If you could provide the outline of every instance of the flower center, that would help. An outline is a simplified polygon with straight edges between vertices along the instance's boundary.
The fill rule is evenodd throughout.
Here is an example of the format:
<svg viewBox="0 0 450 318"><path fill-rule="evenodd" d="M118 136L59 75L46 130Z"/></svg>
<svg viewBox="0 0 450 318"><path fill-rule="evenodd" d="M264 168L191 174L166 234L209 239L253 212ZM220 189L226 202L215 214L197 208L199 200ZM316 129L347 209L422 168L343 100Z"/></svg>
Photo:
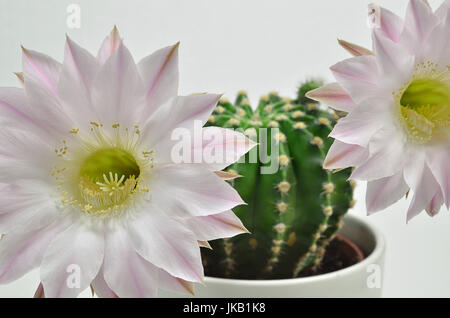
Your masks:
<svg viewBox="0 0 450 318"><path fill-rule="evenodd" d="M443 137L447 139L450 125L450 87L449 82L438 77L434 78L428 78L416 79L411 82L404 91L400 99L400 111L407 134L410 139L419 143L426 143L437 137Z"/></svg>
<svg viewBox="0 0 450 318"><path fill-rule="evenodd" d="M101 214L112 209L117 208L135 191L140 173L140 169L134 157L128 152L118 148L107 148L95 151L86 158L81 165L79 176L79 187L81 195L85 202L84 211L89 212L94 211Z"/></svg>

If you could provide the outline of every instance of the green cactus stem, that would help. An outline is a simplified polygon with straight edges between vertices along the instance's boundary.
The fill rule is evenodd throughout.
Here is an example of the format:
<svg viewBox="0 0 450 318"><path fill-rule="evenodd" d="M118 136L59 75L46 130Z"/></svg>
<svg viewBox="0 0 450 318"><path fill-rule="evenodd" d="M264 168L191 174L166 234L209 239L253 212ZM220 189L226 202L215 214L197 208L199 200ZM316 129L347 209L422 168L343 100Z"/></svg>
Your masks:
<svg viewBox="0 0 450 318"><path fill-rule="evenodd" d="M247 136L260 143L256 151L267 154L271 161L259 155L257 161L250 161L250 156L256 156L251 152L247 154L244 161L236 163L226 169L243 177L229 181L248 204L235 208L234 211L251 233L211 242L212 250L202 249L203 259L207 274L213 276L246 279L275 279L297 277L305 270L318 271L324 255L326 247L342 224L342 218L352 205L353 184L347 180L351 170L331 171L323 169L322 164L332 141L328 136L338 117L334 112L322 109L315 103L305 97L306 92L320 86L319 82L311 81L304 84L299 88L297 98L292 100L280 97L273 92L261 97L255 112L250 106L246 92L239 92L234 105L224 98L220 101L209 121L209 125L227 128L241 129ZM264 168L270 169L274 159L280 168L273 173L262 173ZM265 130L259 128L276 128Z"/></svg>

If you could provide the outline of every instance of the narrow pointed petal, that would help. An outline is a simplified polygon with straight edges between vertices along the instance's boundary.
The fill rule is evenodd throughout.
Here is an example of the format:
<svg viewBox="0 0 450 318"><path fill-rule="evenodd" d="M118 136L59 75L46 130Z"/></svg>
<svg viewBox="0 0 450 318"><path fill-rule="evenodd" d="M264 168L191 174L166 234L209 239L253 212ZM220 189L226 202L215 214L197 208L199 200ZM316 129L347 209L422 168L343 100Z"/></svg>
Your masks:
<svg viewBox="0 0 450 318"><path fill-rule="evenodd" d="M446 19L450 8L450 0L444 0L442 3L435 12L435 15L442 21Z"/></svg>
<svg viewBox="0 0 450 318"><path fill-rule="evenodd" d="M369 215L382 210L386 208L396 202L405 195L409 188L404 179L402 170L396 174L392 176L368 182L367 188L366 199L366 208Z"/></svg>
<svg viewBox="0 0 450 318"><path fill-rule="evenodd" d="M45 54L26 49L22 46L23 56L22 62L25 81L25 86L27 86L27 82L33 83L35 85L40 89L42 94L50 95L54 98L58 98L57 86L61 69L61 64Z"/></svg>
<svg viewBox="0 0 450 318"><path fill-rule="evenodd" d="M155 206L151 206L135 220L131 221L129 234L133 245L136 251L144 258L156 266L164 269L173 276L192 282L203 282L204 275L201 261L200 248L197 243L197 239L193 233L186 228L183 224L168 217ZM152 245L147 243L152 241Z"/></svg>
<svg viewBox="0 0 450 318"><path fill-rule="evenodd" d="M159 271L159 285L162 289L178 293L185 294L189 294L193 296L194 296L194 283L175 277L169 274L165 271L161 269Z"/></svg>
<svg viewBox="0 0 450 318"><path fill-rule="evenodd" d="M373 41L374 51L377 61L379 71L384 81L379 84L388 89L395 87L400 87L410 76L413 70L415 61L414 56L409 53L400 45L394 42L388 38L381 35L379 31L376 28L373 33Z"/></svg>
<svg viewBox="0 0 450 318"><path fill-rule="evenodd" d="M348 59L340 62L334 65L330 68L339 84L349 93L353 101L357 103L365 99L372 97L378 97L380 94L378 86L378 82L379 74L375 56L361 56Z"/></svg>
<svg viewBox="0 0 450 318"><path fill-rule="evenodd" d="M214 171L214 173L222 179L227 181L242 177L241 175L230 172L224 171Z"/></svg>
<svg viewBox="0 0 450 318"><path fill-rule="evenodd" d="M202 164L206 166L211 170L221 170L238 161L243 156L254 148L257 144L240 132L230 129L226 129L218 127L205 127L202 131L202 143L198 145L195 142L192 146L192 152L195 158L202 158ZM237 176L229 176L234 178Z"/></svg>
<svg viewBox="0 0 450 318"><path fill-rule="evenodd" d="M66 43L64 61L62 68L58 89L59 95L66 110L73 117L77 118L79 123L84 120L88 125L88 121L84 119L88 117L92 118L91 121L99 119L92 115L93 109L91 102L91 87L95 77L99 69L99 65L96 59L89 52L78 45L67 36Z"/></svg>
<svg viewBox="0 0 450 318"><path fill-rule="evenodd" d="M440 190L439 186L428 167L424 165L421 176L417 184L413 189L414 191L414 195L411 203L408 210L407 215L407 220L408 222L414 217L421 213L424 210L429 207L430 203L438 190L439 192Z"/></svg>
<svg viewBox="0 0 450 318"><path fill-rule="evenodd" d="M450 148L447 147L443 149L436 149L430 152L427 158L427 163L436 180L439 184L443 194L444 202L448 208L450 201L450 166L449 162L450 154Z"/></svg>
<svg viewBox="0 0 450 318"><path fill-rule="evenodd" d="M399 41L404 45L409 48L411 53L420 54L422 45L438 22L439 20L433 13L430 7L422 0L410 0L408 6L404 24L404 28Z"/></svg>
<svg viewBox="0 0 450 318"><path fill-rule="evenodd" d="M368 156L368 149L357 145L352 144L348 144L335 140L333 144L330 148L325 159L323 166L326 169L339 169L356 166L360 164L366 160Z"/></svg>
<svg viewBox="0 0 450 318"><path fill-rule="evenodd" d="M151 55L141 60L138 64L138 68L142 77L144 82L147 107L145 112L145 116L151 115L153 113L164 103L172 97L178 96L178 69L178 52L179 42L174 45L164 48L157 51Z"/></svg>
<svg viewBox="0 0 450 318"><path fill-rule="evenodd" d="M439 189L433 197L432 199L426 208L426 213L427 211L428 215L432 217L438 214L440 209L444 203L444 199L442 195L442 191Z"/></svg>
<svg viewBox="0 0 450 318"><path fill-rule="evenodd" d="M327 105L337 110L342 111L349 112L353 110L356 106L355 102L353 101L348 92L343 89L342 86L337 83L331 83L310 91L305 95L309 98L318 101Z"/></svg>
<svg viewBox="0 0 450 318"><path fill-rule="evenodd" d="M75 222L67 229L56 236L48 247L44 255L41 266L41 278L47 298L71 297L77 297L79 293L88 288L100 269L103 261L104 251L104 241L103 234L96 232L79 222Z"/></svg>
<svg viewBox="0 0 450 318"><path fill-rule="evenodd" d="M134 249L127 233L125 229L118 227L108 232L106 236L106 241L104 267L104 277L107 284L120 298L143 297L155 297L157 293L158 275L159 269L140 256ZM156 243L152 240L152 245Z"/></svg>
<svg viewBox="0 0 450 318"><path fill-rule="evenodd" d="M45 298L45 295L42 283L39 283L38 287L35 292L34 297L35 298Z"/></svg>
<svg viewBox="0 0 450 318"><path fill-rule="evenodd" d="M373 52L365 48L355 44L348 42L344 40L338 39L338 43L348 52L354 56L360 56L369 55L373 55Z"/></svg>
<svg viewBox="0 0 450 318"><path fill-rule="evenodd" d="M153 202L161 208L166 213L170 216L184 217L203 216L218 213L229 210L244 203L235 189L212 172L207 170L200 166L194 165L172 165L161 168L155 167L155 171L159 178L150 186L153 190ZM170 193L167 189L171 189Z"/></svg>
<svg viewBox="0 0 450 318"><path fill-rule="evenodd" d="M97 55L97 59L99 63L100 64L104 64L114 53L122 42L122 39L121 39L118 31L116 26L115 25L109 36L106 37L101 46Z"/></svg>
<svg viewBox="0 0 450 318"><path fill-rule="evenodd" d="M198 241L199 246L202 247L210 249L212 249L212 248L208 241Z"/></svg>
<svg viewBox="0 0 450 318"><path fill-rule="evenodd" d="M342 142L350 144L356 144L363 147L366 147L374 134L384 126L391 122L389 105L392 101L378 98L372 98L361 102L357 108L345 117L340 119L329 136L332 137Z"/></svg>
<svg viewBox="0 0 450 318"><path fill-rule="evenodd" d="M394 42L398 42L400 36L403 29L403 23L402 19L392 12L384 8L381 8L380 15L380 28L383 34Z"/></svg>
<svg viewBox="0 0 450 318"><path fill-rule="evenodd" d="M211 240L222 238L227 238L232 237L239 234L245 233L249 233L238 217L231 211L227 211L218 214L198 217L188 219L186 222L189 228L193 231L197 238L197 239L206 241Z"/></svg>
<svg viewBox="0 0 450 318"><path fill-rule="evenodd" d="M92 103L95 108L96 112L102 119L102 123L109 126L116 123L120 118L120 124L126 127L130 127L142 121L141 112L144 105L143 94L143 84L134 61L128 49L121 43L118 48L102 67L93 81L92 94Z"/></svg>
<svg viewBox="0 0 450 318"><path fill-rule="evenodd" d="M50 226L30 232L22 233L17 233L6 235L1 239L0 250L0 283L3 284L11 282L21 277L33 269L41 264L42 257L48 246L55 236L68 225L64 223L55 223Z"/></svg>
<svg viewBox="0 0 450 318"><path fill-rule="evenodd" d="M114 293L114 291L109 287L104 278L104 274L103 267L102 267L96 277L92 282L91 285L95 294L97 294L98 297L103 298L118 298L118 295Z"/></svg>

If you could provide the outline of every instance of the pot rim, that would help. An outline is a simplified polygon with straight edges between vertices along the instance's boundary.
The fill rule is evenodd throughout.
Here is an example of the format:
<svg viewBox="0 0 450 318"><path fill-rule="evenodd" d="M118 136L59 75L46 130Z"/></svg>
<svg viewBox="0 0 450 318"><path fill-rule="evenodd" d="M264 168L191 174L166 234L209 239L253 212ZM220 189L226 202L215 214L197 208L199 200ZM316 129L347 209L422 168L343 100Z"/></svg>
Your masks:
<svg viewBox="0 0 450 318"><path fill-rule="evenodd" d="M354 272L365 271L368 265L377 263L377 260L381 258L385 248L385 239L380 230L365 218L359 216L347 214L345 218L354 219L352 220L362 225L374 236L375 246L372 252L364 259L358 263L342 269L333 272L307 277L279 279L260 280L236 279L213 277L205 276L205 284L214 284L235 285L237 284L242 285L259 287L264 286L287 285L306 284L323 281L328 279L350 275Z"/></svg>

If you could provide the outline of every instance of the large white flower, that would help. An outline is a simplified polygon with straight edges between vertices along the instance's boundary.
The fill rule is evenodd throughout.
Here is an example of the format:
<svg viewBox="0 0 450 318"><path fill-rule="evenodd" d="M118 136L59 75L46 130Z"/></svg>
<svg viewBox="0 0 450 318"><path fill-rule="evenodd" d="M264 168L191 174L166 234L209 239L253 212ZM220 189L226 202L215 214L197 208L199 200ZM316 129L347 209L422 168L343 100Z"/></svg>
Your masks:
<svg viewBox="0 0 450 318"><path fill-rule="evenodd" d="M203 282L203 273L199 245L208 246L208 240L235 235L247 231L230 209L243 203L236 191L213 171L223 169L232 162L211 165L200 163L175 163L172 159L171 150L175 142L170 138L174 129L181 128L193 134L195 120L206 122L220 96L211 94L178 96L178 44L157 51L136 64L115 29L104 41L96 58L67 37L64 60L62 64L43 54L23 48L23 73L18 74L25 88L0 88L0 234L5 234L0 242L0 283L9 283L39 265L43 290L47 297L74 297L91 285L99 296L140 297L155 296L158 288L192 293L192 282ZM192 143L192 153L196 154L215 142L237 159L255 145L240 134L212 127L205 129L210 139ZM76 278L68 276L80 272L79 287Z"/></svg>
<svg viewBox="0 0 450 318"><path fill-rule="evenodd" d="M395 202L411 189L414 193L408 212L408 220L425 210L431 215L435 215L444 203L449 207L450 193L450 59L450 2L446 0L435 13L424 0L410 0L404 21L388 10L381 8L379 18L379 26L373 29L373 52L351 43L340 41L341 45L355 56L330 67L337 82L311 92L307 96L328 104L338 110L350 113L338 122L330 136L336 139L324 163L325 168L336 169L355 166L352 178L368 181L366 204L369 213L381 210Z"/></svg>

